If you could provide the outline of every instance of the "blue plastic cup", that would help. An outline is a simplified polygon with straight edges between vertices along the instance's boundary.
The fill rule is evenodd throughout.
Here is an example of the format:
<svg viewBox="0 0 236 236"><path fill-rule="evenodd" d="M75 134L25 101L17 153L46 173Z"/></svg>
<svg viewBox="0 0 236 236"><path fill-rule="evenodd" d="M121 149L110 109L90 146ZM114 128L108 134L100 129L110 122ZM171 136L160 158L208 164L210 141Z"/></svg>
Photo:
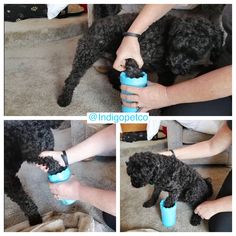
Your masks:
<svg viewBox="0 0 236 236"><path fill-rule="evenodd" d="M64 182L68 180L70 178L71 174L71 172L69 168L67 167L66 169L61 172L58 173L53 175L48 174L48 178L49 182L54 183ZM69 205L73 204L76 200L68 200L62 199L64 200L60 200L61 203L65 205Z"/></svg>
<svg viewBox="0 0 236 236"><path fill-rule="evenodd" d="M166 227L171 227L175 225L176 223L176 204L177 206L176 202L173 207L169 208L165 208L164 205L164 203L165 199L164 199L160 201L160 208L161 212L162 224Z"/></svg>
<svg viewBox="0 0 236 236"><path fill-rule="evenodd" d="M141 72L143 73L143 76L138 78L132 78L128 77L126 73L125 72L121 72L120 75L120 79L121 85L133 86L134 87L143 88L147 86L147 75L145 72ZM133 108L122 105L122 112L137 112L138 110L138 108ZM123 90L122 89L121 93L126 94L133 94L131 93L126 92L128 91ZM124 100L125 101L131 103L132 103L132 101Z"/></svg>

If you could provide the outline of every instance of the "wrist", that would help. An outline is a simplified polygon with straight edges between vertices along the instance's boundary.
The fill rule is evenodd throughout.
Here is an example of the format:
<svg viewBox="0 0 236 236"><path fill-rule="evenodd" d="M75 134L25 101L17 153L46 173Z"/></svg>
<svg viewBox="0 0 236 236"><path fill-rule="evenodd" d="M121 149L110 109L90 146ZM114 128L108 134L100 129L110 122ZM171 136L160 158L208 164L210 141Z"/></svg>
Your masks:
<svg viewBox="0 0 236 236"><path fill-rule="evenodd" d="M141 35L140 34L128 31L126 32L124 32L123 35L125 37L133 37L138 39Z"/></svg>
<svg viewBox="0 0 236 236"><path fill-rule="evenodd" d="M128 30L128 32L130 32L141 35L144 31L137 29L137 27L133 27L131 26Z"/></svg>
<svg viewBox="0 0 236 236"><path fill-rule="evenodd" d="M67 155L67 157L68 163L69 165L74 163L73 160L73 151L70 151L70 149L69 149L65 150L65 151Z"/></svg>
<svg viewBox="0 0 236 236"><path fill-rule="evenodd" d="M165 88L165 92L166 106L170 106L178 104L176 101L175 97L173 96L174 94L174 86L168 86L166 87Z"/></svg>
<svg viewBox="0 0 236 236"><path fill-rule="evenodd" d="M162 155L169 156L173 155L172 154L172 152L170 151L164 151L159 153Z"/></svg>
<svg viewBox="0 0 236 236"><path fill-rule="evenodd" d="M225 212L232 211L232 202L228 199L232 196L228 196L220 198L219 198L215 200L214 199L214 203L213 207L215 210L216 214L221 212ZM230 201L230 205L229 203Z"/></svg>
<svg viewBox="0 0 236 236"><path fill-rule="evenodd" d="M128 36L129 35L125 36L124 35L123 40L127 41L126 40L134 42L134 41L137 42L138 42L138 37Z"/></svg>
<svg viewBox="0 0 236 236"><path fill-rule="evenodd" d="M77 193L75 194L77 195L76 200L81 200L82 202L81 194L82 196L81 191L82 193L81 188L82 186L78 180L76 183L76 188L74 189L77 189Z"/></svg>
<svg viewBox="0 0 236 236"><path fill-rule="evenodd" d="M79 182L78 183L78 188L79 190L77 196L78 194L78 199L83 202L87 202L88 200L88 198L87 194L88 196L87 186L83 185Z"/></svg>

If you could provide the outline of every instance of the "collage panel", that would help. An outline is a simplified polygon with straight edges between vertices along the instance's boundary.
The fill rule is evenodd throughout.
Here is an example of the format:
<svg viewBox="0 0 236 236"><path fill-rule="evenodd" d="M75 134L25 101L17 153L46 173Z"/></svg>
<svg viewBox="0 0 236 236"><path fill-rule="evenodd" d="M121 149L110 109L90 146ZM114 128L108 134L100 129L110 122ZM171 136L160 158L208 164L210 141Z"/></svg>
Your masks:
<svg viewBox="0 0 236 236"><path fill-rule="evenodd" d="M121 187L120 206L120 224L121 232L133 231L140 232L232 232L232 148L231 144L232 140L232 121L214 120L154 120L147 125L135 124L121 124L120 161L120 183Z"/></svg>
<svg viewBox="0 0 236 236"><path fill-rule="evenodd" d="M232 4L226 4L150 4L75 4L62 6L47 4L36 5L28 4L4 4L4 10L5 22L4 26L5 34L5 116L56 116L60 115L71 116L84 116L89 112L138 112L149 112L153 115L170 116L232 116ZM50 7L57 9L59 15L50 14Z"/></svg>
<svg viewBox="0 0 236 236"><path fill-rule="evenodd" d="M4 122L4 189L5 193L4 202L4 232L11 232L114 232L116 228L116 132L114 125L88 124L83 120L68 120L64 121L54 120L8 120Z"/></svg>

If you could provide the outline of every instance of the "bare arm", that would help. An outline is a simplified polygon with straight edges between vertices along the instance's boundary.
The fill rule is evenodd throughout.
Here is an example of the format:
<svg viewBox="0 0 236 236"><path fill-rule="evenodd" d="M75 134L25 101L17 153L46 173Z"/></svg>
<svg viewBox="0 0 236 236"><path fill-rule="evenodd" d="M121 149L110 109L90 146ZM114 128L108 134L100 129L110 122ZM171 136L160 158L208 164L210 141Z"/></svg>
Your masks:
<svg viewBox="0 0 236 236"><path fill-rule="evenodd" d="M175 5L163 4L148 4L144 6L144 7L141 11L128 30L128 32L136 33L141 34L148 29L149 26L153 23L158 20L168 12ZM138 38L135 37L125 36L122 41L121 44L116 53L117 57L113 65L113 66L116 70L121 71L125 70L125 60L129 58L133 58L138 64L140 68L141 68L143 64L143 60L140 53L140 48Z"/></svg>
<svg viewBox="0 0 236 236"><path fill-rule="evenodd" d="M220 153L230 146L232 142L232 133L230 129L228 127L226 121L223 125L215 135L209 140L194 144L189 146L176 149L174 151L177 158L182 160L187 159L192 159L199 158L210 157L219 153ZM169 151L165 151L167 152L160 152L165 155L169 155L173 154Z"/></svg>
<svg viewBox="0 0 236 236"><path fill-rule="evenodd" d="M232 195L228 196L227 196L213 200L209 200L204 202L197 206L194 212L200 216L204 219L209 219L214 215L218 213L225 212L232 212Z"/></svg>
<svg viewBox="0 0 236 236"><path fill-rule="evenodd" d="M143 88L139 88L123 85L122 84L121 89L135 95L123 94L121 93L122 100L126 100L135 101L132 103L123 102L124 105L130 107L142 107L141 112L145 112L152 109L156 109L173 105L187 103L200 102L212 100L232 95L232 66L230 65L210 72L190 80L177 84L168 87L158 84L154 83L150 83L148 87Z"/></svg>
<svg viewBox="0 0 236 236"><path fill-rule="evenodd" d="M86 186L80 185L80 200L91 204L99 209L108 213L115 216L116 214L116 195L115 191L111 191L94 188Z"/></svg>
<svg viewBox="0 0 236 236"><path fill-rule="evenodd" d="M146 4L139 14L130 27L128 31L131 32L141 34L148 29L149 26L153 23L158 20L163 16L175 6L174 4Z"/></svg>
<svg viewBox="0 0 236 236"><path fill-rule="evenodd" d="M167 96L169 101L169 105L172 105L184 103L189 103L207 101L220 98L225 97L232 95L232 66L230 65L210 72L195 78L191 80L186 81L182 83L176 84L167 88Z"/></svg>
<svg viewBox="0 0 236 236"><path fill-rule="evenodd" d="M112 152L115 153L116 141L116 130L115 125L111 125L93 135L82 142L66 150L66 152L68 156L69 164L86 159L87 158L97 155L105 155Z"/></svg>
<svg viewBox="0 0 236 236"><path fill-rule="evenodd" d="M67 155L69 164L71 164L88 158L97 155L115 155L116 141L116 127L115 125L111 125L99 131L93 135L82 142L66 150ZM61 157L62 152L60 151L44 151L39 155L42 157L48 156L52 156L54 159L58 161L60 165L65 166L64 162ZM39 166L43 169L45 167L41 166Z"/></svg>

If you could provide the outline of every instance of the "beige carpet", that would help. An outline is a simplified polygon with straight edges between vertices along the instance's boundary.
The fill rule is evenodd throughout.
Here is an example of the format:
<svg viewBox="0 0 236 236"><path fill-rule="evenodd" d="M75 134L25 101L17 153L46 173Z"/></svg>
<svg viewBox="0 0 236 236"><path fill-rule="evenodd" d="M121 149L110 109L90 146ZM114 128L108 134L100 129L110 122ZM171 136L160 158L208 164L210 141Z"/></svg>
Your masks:
<svg viewBox="0 0 236 236"><path fill-rule="evenodd" d="M78 201L74 204L70 206L61 205L58 201L54 199L48 187L48 182L46 173L45 173L33 165L24 163L19 171L18 175L26 192L30 195L38 207L41 215L52 211L60 213L66 213L83 212L89 214L97 223L96 231L112 231L104 222L102 216L102 212L98 209L86 203ZM107 161L101 161L95 160L87 162L82 162L71 165L71 171L81 182L87 185L104 189L115 190L115 179L116 173L115 160L111 158ZM4 210L4 228L8 228L27 219L17 204L13 202L5 195ZM71 146L71 129L67 129L55 132L56 150L63 150Z"/></svg>
<svg viewBox="0 0 236 236"><path fill-rule="evenodd" d="M204 232L208 231L206 222L202 222L201 225L194 227L189 222L191 215L191 209L187 204L179 202L177 204L177 221L175 226L169 229L162 226L161 222L159 206L159 200L157 205L151 208L144 208L142 205L145 201L149 199L153 191L153 186L149 185L142 188L136 189L131 186L130 179L126 172L126 168L125 161L128 161L129 156L130 156L136 152L147 151L157 152L165 148L165 141L139 141L141 142L129 143L121 142L121 195L120 199L121 211L121 231L135 230L137 231L146 229L150 229L163 232ZM225 167L209 166L199 166L195 169L204 177L211 177L214 189L214 195L216 195L223 181L229 170L229 169ZM162 192L161 197L162 198L166 197L166 193Z"/></svg>
<svg viewBox="0 0 236 236"><path fill-rule="evenodd" d="M120 111L120 103L119 92L113 89L105 75L99 74L94 68L90 68L81 80L81 82L75 90L72 102L68 107L62 108L56 104L57 98L62 88L64 82L70 71L78 39L77 37L67 39L44 43L26 47L16 47L6 48L5 53L5 115L29 116L54 115L84 115L88 112L96 111L97 112Z"/></svg>

